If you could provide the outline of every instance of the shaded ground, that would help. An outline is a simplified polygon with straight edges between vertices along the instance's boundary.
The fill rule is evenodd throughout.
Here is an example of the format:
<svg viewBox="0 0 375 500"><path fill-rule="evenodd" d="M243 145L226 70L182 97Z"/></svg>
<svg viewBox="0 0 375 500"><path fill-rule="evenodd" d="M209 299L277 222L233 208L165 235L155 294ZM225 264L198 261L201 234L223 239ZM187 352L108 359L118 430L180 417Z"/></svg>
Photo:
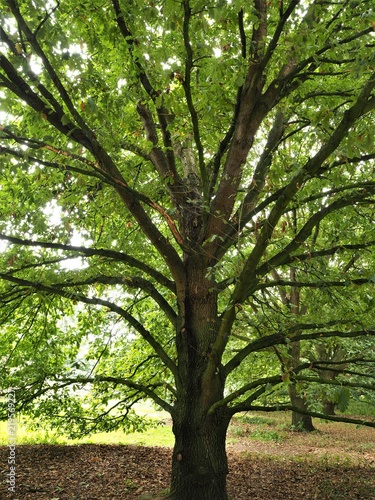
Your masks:
<svg viewBox="0 0 375 500"><path fill-rule="evenodd" d="M228 477L228 492L233 500L313 500L317 499L348 500L356 499L375 500L375 429L323 424L319 432L308 435L291 432L270 430L268 436L264 426L262 439L250 439L249 432L256 433L256 427L249 423L232 429L229 439L228 450L230 473ZM7 494L6 475L9 471L8 459L9 451L7 447L0 447L0 498L18 500L129 500L147 498L146 494L159 494L161 498L168 488L171 449L134 446L90 445L71 446L43 445L18 446L16 450L16 494Z"/></svg>

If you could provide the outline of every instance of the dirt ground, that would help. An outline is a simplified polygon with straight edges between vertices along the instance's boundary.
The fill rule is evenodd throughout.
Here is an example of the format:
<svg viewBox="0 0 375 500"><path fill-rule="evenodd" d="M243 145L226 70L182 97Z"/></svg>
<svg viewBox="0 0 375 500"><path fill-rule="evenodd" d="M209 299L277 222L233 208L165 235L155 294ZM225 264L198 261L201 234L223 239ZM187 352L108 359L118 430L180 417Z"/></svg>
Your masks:
<svg viewBox="0 0 375 500"><path fill-rule="evenodd" d="M371 428L323 424L318 431L308 435L294 432L280 432L280 439L265 441L268 435L263 432L263 439L253 439L249 437L255 429L250 425L235 429L229 437L227 446L229 463L228 492L232 500L326 500L375 499L375 430ZM0 447L0 499L25 500L136 500L152 498L158 495L161 499L168 489L171 448L86 444L73 446L47 445L32 445L18 446L16 452L16 492L7 494L8 461L9 451L7 447Z"/></svg>

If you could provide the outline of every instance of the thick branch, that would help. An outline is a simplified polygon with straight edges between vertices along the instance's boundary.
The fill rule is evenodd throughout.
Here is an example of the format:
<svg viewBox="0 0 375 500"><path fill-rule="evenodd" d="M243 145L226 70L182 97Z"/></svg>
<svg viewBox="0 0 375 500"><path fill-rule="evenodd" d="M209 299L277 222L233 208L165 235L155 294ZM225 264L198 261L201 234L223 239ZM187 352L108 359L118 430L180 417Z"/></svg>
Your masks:
<svg viewBox="0 0 375 500"><path fill-rule="evenodd" d="M242 90L241 86L237 91L236 102L234 106L233 115L232 121L227 132L222 140L221 140L216 153L212 159L207 166L207 172L212 172L210 179L210 183L208 193L208 200L211 200L218 179L221 163L223 158L229 147L235 131L235 127L238 115L240 109Z"/></svg>
<svg viewBox="0 0 375 500"><path fill-rule="evenodd" d="M226 376L239 366L242 362L249 354L272 346L281 345L288 345L291 341L294 342L335 337L346 338L353 338L370 335L371 336L375 336L375 330L367 329L361 329L363 330L347 331L334 330L330 331L318 331L311 333L305 333L293 335L288 335L283 332L270 335L251 342L235 355L224 367L224 372Z"/></svg>
<svg viewBox="0 0 375 500"><path fill-rule="evenodd" d="M189 0L184 0L183 4L184 8L183 33L184 43L186 53L185 70L183 85L185 96L191 119L193 130L194 139L198 153L198 163L202 181L203 191L207 192L207 185L208 181L204 158L204 153L199 126L199 121L198 114L194 105L191 86L191 73L193 69L193 52L190 40L189 30L190 30L191 9Z"/></svg>
<svg viewBox="0 0 375 500"><path fill-rule="evenodd" d="M16 1L14 0L6 0L20 28L35 51L35 53L39 56L62 100L78 125L87 137L89 141L93 138L94 134L88 127L72 102L66 90L51 63L38 42L35 34L31 31L26 22L21 14Z"/></svg>
<svg viewBox="0 0 375 500"><path fill-rule="evenodd" d="M174 160L171 162L169 156L174 153L169 149L172 147L172 143L168 142L168 148L166 154L158 144L159 140L157 132L157 126L154 121L152 114L146 104L139 102L137 105L137 111L141 119L146 134L147 140L151 142L153 146L150 152L146 157L154 166L164 183L168 179L166 186L175 201L176 205L182 204L181 190L182 192L182 182L175 167ZM137 149L133 145L132 149L137 153ZM145 158L143 151L141 156Z"/></svg>
<svg viewBox="0 0 375 500"><path fill-rule="evenodd" d="M215 412L217 408L224 406L238 398L247 392L260 386L262 386L262 393L263 393L267 385L272 386L279 384L282 380L281 375L275 375L277 376L265 377L257 380L247 384L243 386L239 389L233 392L226 397L212 405L208 413L211 414ZM258 394L251 399L254 400L261 394Z"/></svg>
<svg viewBox="0 0 375 500"><path fill-rule="evenodd" d="M155 301L166 315L172 324L175 325L176 319L176 313L164 297L153 285L150 281L140 277L107 276L101 275L81 281L69 281L62 283L55 283L51 286L58 288L87 286L93 284L97 284L120 285L132 288L138 288L148 293L151 298ZM11 274L15 274L13 270Z"/></svg>
<svg viewBox="0 0 375 500"><path fill-rule="evenodd" d="M46 285L15 277L5 273L0 273L0 279L14 283L19 286L44 292L49 294L61 296L69 300L72 300L92 305L96 305L107 308L121 317L139 333L142 337L154 350L159 357L176 378L178 378L178 371L176 365L148 330L145 329L141 323L126 310L109 301L94 297L88 297L76 292L66 291L53 285Z"/></svg>
<svg viewBox="0 0 375 500"><path fill-rule="evenodd" d="M76 127L72 122L64 120L65 115L53 109L35 93L29 85L23 78L19 76L17 72L7 58L1 54L0 57L0 66L7 76L0 75L0 78L4 86L24 101L33 109L44 116L49 123L66 136L71 138L91 151L93 146L82 130Z"/></svg>
<svg viewBox="0 0 375 500"><path fill-rule="evenodd" d="M6 42L8 46L12 53L16 56L20 56L24 59L25 63L24 65L27 69L27 74L31 81L35 83L40 93L52 106L56 112L59 116L63 116L64 112L63 107L51 93L40 81L37 76L32 70L30 66L29 61L27 61L27 57L26 53L22 53L21 55L18 53L16 44L11 40L5 32L1 26L0 29L0 40Z"/></svg>
<svg viewBox="0 0 375 500"><path fill-rule="evenodd" d="M35 247L46 248L78 253L89 257L92 256L97 256L106 257L121 262L130 266L131 267L141 270L156 280L160 284L164 286L173 292L175 292L175 288L174 283L166 278L163 274L144 263L125 253L113 250L89 248L79 246L75 246L57 243L38 241L18 238L0 233L0 240L7 241L15 245Z"/></svg>
<svg viewBox="0 0 375 500"><path fill-rule="evenodd" d="M356 419L347 417L343 417L327 415L320 413L312 411L304 411L292 405L284 405L284 404L273 406L261 406L247 405L238 405L232 414L245 411L262 411L266 412L287 411L291 411L302 414L307 415L324 420L328 420L332 421L348 423L372 427L375 427L375 422L371 422L364 420Z"/></svg>
<svg viewBox="0 0 375 500"><path fill-rule="evenodd" d="M238 14L238 24L241 43L241 54L244 59L247 57L247 42L246 35L244 27L244 13L243 8L241 8Z"/></svg>
<svg viewBox="0 0 375 500"><path fill-rule="evenodd" d="M265 183L266 176L272 161L273 154L277 148L282 138L285 128L287 124L283 112L277 111L276 115L264 149L255 170L245 198L241 206L233 217L229 226L226 239L221 245L216 255L217 259L220 259L237 238L239 234L248 221L252 218L254 210L258 208L257 205L258 200Z"/></svg>
<svg viewBox="0 0 375 500"><path fill-rule="evenodd" d="M300 0L291 0L286 11L281 14L278 24L274 32L273 37L268 46L266 52L262 61L264 68L268 63L272 56L279 42L280 36L282 35L286 23L300 2Z"/></svg>
<svg viewBox="0 0 375 500"><path fill-rule="evenodd" d="M102 382L111 383L118 385L125 385L125 386L143 393L150 398L163 409L172 415L174 411L172 406L159 397L154 390L159 387L165 388L167 384L163 383L163 382L147 385L135 382L130 379L127 379L119 377L97 375L93 377L60 378L56 381L72 384L94 384Z"/></svg>
<svg viewBox="0 0 375 500"><path fill-rule="evenodd" d="M116 15L116 21L121 33L127 44L134 63L138 71L139 79L148 96L151 98L155 105L163 136L164 145L167 149L166 156L171 177L178 179L178 176L175 165L175 161L172 142L170 133L168 129L168 125L173 116L169 111L162 106L156 104L156 102L160 95L159 91L155 90L138 58L134 56L133 48L136 43L133 36L126 23L124 15L120 6L119 0L112 0L112 4Z"/></svg>
<svg viewBox="0 0 375 500"><path fill-rule="evenodd" d="M253 28L252 41L250 47L250 59L254 61L259 61L262 59L264 50L267 33L267 4L266 0L254 0L254 9L259 20L255 23L253 23L257 26Z"/></svg>
<svg viewBox="0 0 375 500"><path fill-rule="evenodd" d="M287 258L289 259L290 254L300 248L302 244L310 235L319 222L332 213L348 206L358 203L366 203L371 204L375 203L371 199L367 199L367 195L375 193L375 185L361 192L346 196L341 198L322 209L312 216L310 218L304 225L292 241L280 252L274 256L257 269L256 273L259 277L263 275L273 268L285 263Z"/></svg>

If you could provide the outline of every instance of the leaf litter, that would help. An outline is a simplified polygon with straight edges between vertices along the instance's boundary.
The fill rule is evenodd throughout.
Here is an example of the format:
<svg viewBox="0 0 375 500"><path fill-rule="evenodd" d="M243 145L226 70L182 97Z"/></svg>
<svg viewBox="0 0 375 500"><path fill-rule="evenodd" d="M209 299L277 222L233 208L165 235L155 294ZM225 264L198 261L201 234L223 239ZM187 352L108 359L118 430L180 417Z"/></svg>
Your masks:
<svg viewBox="0 0 375 500"><path fill-rule="evenodd" d="M251 438L251 426L243 426L244 434L240 439L230 439L227 447L229 468L228 483L228 495L233 500L355 500L375 500L375 434L373 429L340 427L336 425L315 433L307 434L292 432L284 433L282 440L268 442ZM17 445L16 454L16 493L7 493L8 447L0 447L0 467L1 471L0 500L140 500L165 498L168 491L172 448L119 445L82 444L78 445Z"/></svg>

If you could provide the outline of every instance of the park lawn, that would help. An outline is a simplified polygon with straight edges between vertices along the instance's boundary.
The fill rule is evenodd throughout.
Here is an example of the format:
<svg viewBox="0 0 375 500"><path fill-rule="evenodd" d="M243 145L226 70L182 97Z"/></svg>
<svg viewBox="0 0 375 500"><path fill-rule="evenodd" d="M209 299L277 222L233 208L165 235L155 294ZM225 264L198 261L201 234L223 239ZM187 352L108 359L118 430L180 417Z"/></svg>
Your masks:
<svg viewBox="0 0 375 500"><path fill-rule="evenodd" d="M248 413L233 420L228 433L228 448L229 465L228 490L232 500L253 499L280 499L297 500L303 496L305 500L318 498L335 500L368 499L375 498L375 432L373 428L350 426L346 424L313 420L318 431L306 434L289 430L289 415L281 413ZM123 500L163 497L168 490L171 448L173 444L173 437L169 420L164 420L161 424L142 433L125 434L120 432L98 434L84 440L74 441L48 433L29 431L21 427L18 431L19 445L16 451L18 497L23 499L60 500L71 498L103 500L108 498ZM1 439L0 458L2 464L6 464L8 450L4 438L7 429L2 426L0 435ZM2 476L0 498L7 498L5 476Z"/></svg>
<svg viewBox="0 0 375 500"><path fill-rule="evenodd" d="M163 411L157 410L150 404L146 402L137 406L136 410L138 415L143 416L155 422L155 426L147 429L141 432L126 433L120 430L111 432L102 432L98 433L78 439L70 439L56 431L41 428L33 429L28 426L26 419L20 419L18 424L16 437L18 445L44 444L61 445L94 444L112 444L123 445L125 444L147 446L173 446L173 435L170 425L163 425L169 421L169 415ZM0 422L0 446L6 445L8 441L7 422Z"/></svg>

